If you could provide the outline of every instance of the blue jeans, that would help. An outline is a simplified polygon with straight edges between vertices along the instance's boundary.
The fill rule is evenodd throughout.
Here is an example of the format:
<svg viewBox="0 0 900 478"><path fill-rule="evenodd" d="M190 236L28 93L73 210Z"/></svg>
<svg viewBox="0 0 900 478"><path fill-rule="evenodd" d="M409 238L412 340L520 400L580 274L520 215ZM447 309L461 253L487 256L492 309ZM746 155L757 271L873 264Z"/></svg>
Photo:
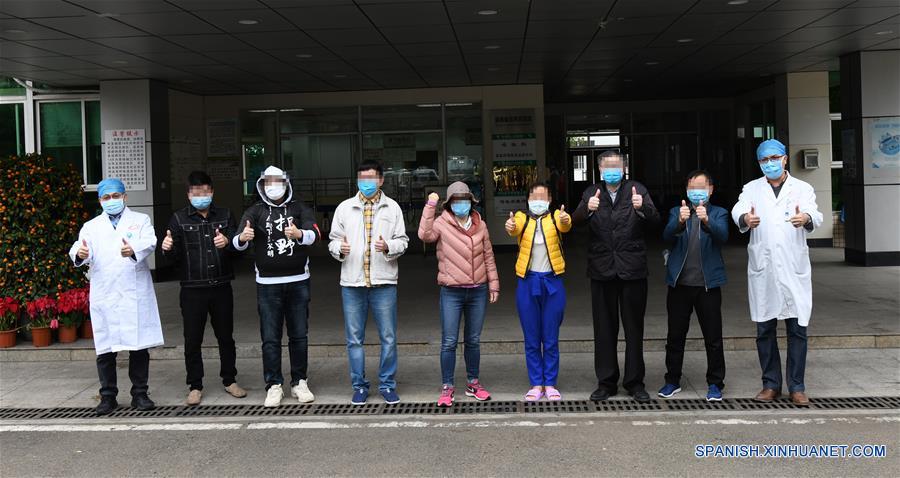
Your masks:
<svg viewBox="0 0 900 478"><path fill-rule="evenodd" d="M559 372L559 330L563 321L566 302L565 288L562 279L552 272L541 273L528 271L525 278L517 278L516 302L523 334L526 363L530 384L534 386L556 386Z"/></svg>
<svg viewBox="0 0 900 478"><path fill-rule="evenodd" d="M365 353L364 348L365 330L370 309L379 333L381 348L379 376L379 390L396 389L397 353L396 339L397 319L397 285L386 285L374 287L342 287L343 310L351 380L353 389L369 389L369 383L365 376Z"/></svg>
<svg viewBox="0 0 900 478"><path fill-rule="evenodd" d="M287 328L289 353L291 365L291 386L295 385L301 380L307 379L308 354L308 305L310 298L310 290L309 279L282 284L257 284L258 308L260 319L260 333L262 341L263 371L267 389L273 385L280 385L284 382L281 367L282 332L286 323Z"/></svg>
<svg viewBox="0 0 900 478"><path fill-rule="evenodd" d="M757 322L757 349L762 372L763 387L777 390L781 390L783 381L780 357L777 340L777 327L779 320L773 319L765 322ZM786 364L788 388L789 392L805 391L804 379L807 348L807 327L799 326L797 317L783 320L787 330L787 360Z"/></svg>
<svg viewBox="0 0 900 478"><path fill-rule="evenodd" d="M484 322L488 291L486 283L473 288L449 287L442 286L440 290L440 313L442 332L440 359L442 378L442 384L454 385L456 354L460 323L463 313L465 314L464 331L464 340L465 344L464 353L468 382L479 378L480 352L480 336Z"/></svg>

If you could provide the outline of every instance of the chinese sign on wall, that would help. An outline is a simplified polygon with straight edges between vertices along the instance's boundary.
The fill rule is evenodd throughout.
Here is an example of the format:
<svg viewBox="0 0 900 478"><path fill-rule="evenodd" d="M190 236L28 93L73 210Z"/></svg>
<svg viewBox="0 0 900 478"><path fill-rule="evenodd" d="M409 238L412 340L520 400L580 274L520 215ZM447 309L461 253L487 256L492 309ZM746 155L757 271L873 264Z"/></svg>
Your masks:
<svg viewBox="0 0 900 478"><path fill-rule="evenodd" d="M533 109L518 109L492 111L492 173L494 184L494 215L499 216L508 216L509 212L521 209L525 205L527 187L537 179L536 140Z"/></svg>
<svg viewBox="0 0 900 478"><path fill-rule="evenodd" d="M147 179L145 137L145 129L117 129L117 130L104 130L104 149L103 176L120 178L126 185L127 190L136 191L142 191L147 189Z"/></svg>
<svg viewBox="0 0 900 478"><path fill-rule="evenodd" d="M211 120L207 121L207 156L211 158L219 158L223 157L234 158L239 157L237 142L237 121L234 119L224 119L220 120Z"/></svg>
<svg viewBox="0 0 900 478"><path fill-rule="evenodd" d="M867 175L869 179L894 182L900 179L900 117L881 117L866 120L868 136L868 146L870 150L870 162L867 169Z"/></svg>

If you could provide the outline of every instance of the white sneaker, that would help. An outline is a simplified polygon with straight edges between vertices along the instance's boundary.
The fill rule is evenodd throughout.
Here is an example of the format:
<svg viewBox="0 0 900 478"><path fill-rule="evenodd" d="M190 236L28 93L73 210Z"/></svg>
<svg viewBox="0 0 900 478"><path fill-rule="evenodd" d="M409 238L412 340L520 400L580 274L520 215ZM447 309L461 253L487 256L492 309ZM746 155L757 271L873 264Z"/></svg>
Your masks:
<svg viewBox="0 0 900 478"><path fill-rule="evenodd" d="M299 380L298 384L291 389L292 396L298 399L299 403L309 403L314 401L315 397L313 393L309 390L308 385L306 380Z"/></svg>
<svg viewBox="0 0 900 478"><path fill-rule="evenodd" d="M264 403L264 407L276 407L280 406L283 395L283 390L281 385L272 385L268 390Z"/></svg>

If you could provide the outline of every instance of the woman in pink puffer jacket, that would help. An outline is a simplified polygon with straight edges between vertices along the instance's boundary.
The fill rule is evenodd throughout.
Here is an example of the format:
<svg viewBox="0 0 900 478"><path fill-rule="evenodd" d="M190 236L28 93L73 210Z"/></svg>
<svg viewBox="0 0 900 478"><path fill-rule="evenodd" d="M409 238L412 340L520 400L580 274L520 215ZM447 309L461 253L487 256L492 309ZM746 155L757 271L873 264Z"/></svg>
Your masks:
<svg viewBox="0 0 900 478"><path fill-rule="evenodd" d="M418 231L419 238L428 243L437 243L438 273L437 281L440 286L440 313L442 329L441 354L442 387L437 406L448 407L453 405L455 391L454 382L457 343L461 318L465 313L464 332L464 353L467 375L466 395L481 401L490 399L490 393L479 383L480 337L484 321L487 301L496 302L499 296L499 281L488 229L478 212L470 210L476 200L464 182L455 182L447 188L448 199L439 215L435 214L439 194L431 193L424 208Z"/></svg>

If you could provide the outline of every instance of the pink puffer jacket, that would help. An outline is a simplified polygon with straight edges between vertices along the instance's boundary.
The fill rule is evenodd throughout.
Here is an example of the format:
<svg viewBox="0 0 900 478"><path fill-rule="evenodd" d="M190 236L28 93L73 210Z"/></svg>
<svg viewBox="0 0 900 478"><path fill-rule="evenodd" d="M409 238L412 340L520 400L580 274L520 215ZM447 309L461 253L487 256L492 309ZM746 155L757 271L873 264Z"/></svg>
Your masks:
<svg viewBox="0 0 900 478"><path fill-rule="evenodd" d="M472 224L468 231L462 228L450 212L445 210L435 218L435 205L425 205L421 218L418 233L420 239L428 243L437 243L436 248L439 268L437 280L441 286L466 286L487 283L490 291L499 292L500 285L490 238L486 225L476 211L471 212Z"/></svg>

